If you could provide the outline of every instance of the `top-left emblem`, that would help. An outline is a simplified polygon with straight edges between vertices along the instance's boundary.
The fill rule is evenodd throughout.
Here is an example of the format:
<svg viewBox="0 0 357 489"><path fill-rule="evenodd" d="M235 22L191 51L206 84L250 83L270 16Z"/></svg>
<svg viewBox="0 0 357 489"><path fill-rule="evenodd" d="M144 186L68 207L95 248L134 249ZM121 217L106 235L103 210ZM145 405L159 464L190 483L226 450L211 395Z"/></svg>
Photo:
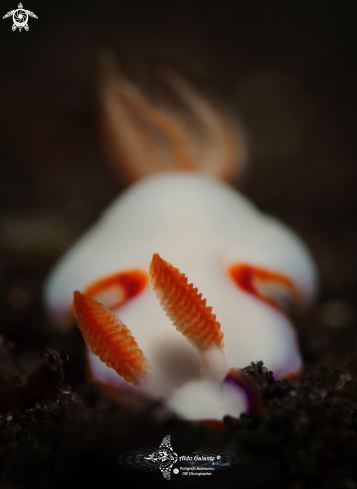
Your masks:
<svg viewBox="0 0 357 489"><path fill-rule="evenodd" d="M23 4L19 3L18 8L7 13L3 16L3 19L7 18L11 16L12 16L13 20L12 30L15 31L17 27L21 33L21 28L24 28L27 32L29 28L28 24L28 20L29 16L30 16L37 19L38 17L32 12L23 8Z"/></svg>

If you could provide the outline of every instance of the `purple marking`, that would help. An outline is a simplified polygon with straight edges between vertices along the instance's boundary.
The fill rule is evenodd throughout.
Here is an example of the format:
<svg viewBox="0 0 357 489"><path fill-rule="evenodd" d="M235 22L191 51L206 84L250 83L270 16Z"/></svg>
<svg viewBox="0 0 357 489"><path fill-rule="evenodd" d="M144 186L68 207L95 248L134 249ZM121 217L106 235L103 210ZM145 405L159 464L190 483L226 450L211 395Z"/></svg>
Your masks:
<svg viewBox="0 0 357 489"><path fill-rule="evenodd" d="M255 399L254 394L251 389L247 382L243 379L229 372L223 380L223 385L227 385L235 388L238 392L243 393L246 399L246 413L251 413L254 409Z"/></svg>

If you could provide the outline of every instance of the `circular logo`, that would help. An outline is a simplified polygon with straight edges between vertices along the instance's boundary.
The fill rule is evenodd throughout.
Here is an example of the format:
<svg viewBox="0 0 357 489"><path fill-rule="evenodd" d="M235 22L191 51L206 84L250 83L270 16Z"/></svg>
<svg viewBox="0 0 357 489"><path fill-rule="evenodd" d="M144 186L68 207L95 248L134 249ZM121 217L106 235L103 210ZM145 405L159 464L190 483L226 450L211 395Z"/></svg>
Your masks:
<svg viewBox="0 0 357 489"><path fill-rule="evenodd" d="M175 468L173 471L174 474L178 474L179 473L179 469Z"/></svg>
<svg viewBox="0 0 357 489"><path fill-rule="evenodd" d="M13 15L13 20L14 24L18 27L23 27L27 24L28 20L28 15L25 9L16 9Z"/></svg>

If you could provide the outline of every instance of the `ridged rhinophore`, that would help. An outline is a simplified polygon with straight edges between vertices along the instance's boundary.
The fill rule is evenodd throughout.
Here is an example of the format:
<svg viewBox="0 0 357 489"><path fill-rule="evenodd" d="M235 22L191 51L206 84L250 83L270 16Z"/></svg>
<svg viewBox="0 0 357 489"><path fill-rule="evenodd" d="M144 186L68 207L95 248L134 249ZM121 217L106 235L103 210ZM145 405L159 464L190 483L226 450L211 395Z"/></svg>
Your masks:
<svg viewBox="0 0 357 489"><path fill-rule="evenodd" d="M123 323L114 313L95 300L82 294L78 291L75 291L73 304L74 310L78 325L88 346L93 354L97 355L108 367L113 368L126 381L131 383L135 386L145 383L148 375L148 365L145 357L128 328Z"/></svg>
<svg viewBox="0 0 357 489"><path fill-rule="evenodd" d="M158 254L154 254L150 268L150 274L153 288L160 303L166 314L173 323L177 330L182 333L193 346L201 352L209 349L213 347L222 349L224 345L223 340L223 334L220 329L220 325L212 311L211 307L206 306L206 300L202 298L202 294L198 294L198 288L193 288L193 284L188 284L188 278L176 268L161 258Z"/></svg>

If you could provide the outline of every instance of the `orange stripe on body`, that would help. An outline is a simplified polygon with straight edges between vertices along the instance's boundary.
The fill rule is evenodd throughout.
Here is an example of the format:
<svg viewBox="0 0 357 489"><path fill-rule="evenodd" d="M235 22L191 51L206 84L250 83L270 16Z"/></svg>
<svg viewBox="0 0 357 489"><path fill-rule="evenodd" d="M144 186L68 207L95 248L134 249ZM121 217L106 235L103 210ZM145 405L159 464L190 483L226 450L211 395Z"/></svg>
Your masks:
<svg viewBox="0 0 357 489"><path fill-rule="evenodd" d="M126 381L131 383L135 386L147 382L148 372L148 367L147 362L130 331L114 313L95 300L82 294L78 291L74 291L73 307L78 326L86 342L92 353L98 356L108 367L113 368Z"/></svg>
<svg viewBox="0 0 357 489"><path fill-rule="evenodd" d="M304 369L302 366L298 371L288 374L283 377L292 382L297 382L303 377L304 373Z"/></svg>
<svg viewBox="0 0 357 489"><path fill-rule="evenodd" d="M140 270L128 270L128 271L117 273L100 279L85 288L82 292L86 295L97 299L105 297L106 292L108 293L107 297L109 301L99 300L107 307L113 310L123 305L128 301L138 295L144 290L148 283L148 275L144 272Z"/></svg>
<svg viewBox="0 0 357 489"><path fill-rule="evenodd" d="M274 272L261 268L254 267L244 263L231 266L228 270L230 276L240 289L252 295L268 304L281 312L281 309L277 302L259 291L259 283L264 284L275 283L283 286L287 288L294 299L299 303L301 302L301 298L300 294L292 280L286 276L282 274Z"/></svg>
<svg viewBox="0 0 357 489"><path fill-rule="evenodd" d="M106 307L113 310L123 305L127 302L140 294L146 287L148 283L148 275L144 272L138 269L118 273L101 278L86 287L82 291L84 294L97 300ZM67 318L68 324L72 324L73 320L73 305L71 305L67 312Z"/></svg>
<svg viewBox="0 0 357 489"><path fill-rule="evenodd" d="M223 334L220 329L220 323L216 320L216 316L211 313L212 308L206 306L206 300L202 298L202 294L198 294L198 288L193 288L193 284L187 284L188 280L186 276L167 262L162 259L158 254L154 254L150 268L150 272L153 288L160 303L166 314L173 323L177 330L181 332L196 349L202 352L214 347L222 349L224 345L223 340Z"/></svg>
<svg viewBox="0 0 357 489"><path fill-rule="evenodd" d="M216 428L221 430L225 430L227 429L227 425L224 422L224 421L212 419L203 419L205 420L201 420L197 421L198 424L205 427L212 428Z"/></svg>

